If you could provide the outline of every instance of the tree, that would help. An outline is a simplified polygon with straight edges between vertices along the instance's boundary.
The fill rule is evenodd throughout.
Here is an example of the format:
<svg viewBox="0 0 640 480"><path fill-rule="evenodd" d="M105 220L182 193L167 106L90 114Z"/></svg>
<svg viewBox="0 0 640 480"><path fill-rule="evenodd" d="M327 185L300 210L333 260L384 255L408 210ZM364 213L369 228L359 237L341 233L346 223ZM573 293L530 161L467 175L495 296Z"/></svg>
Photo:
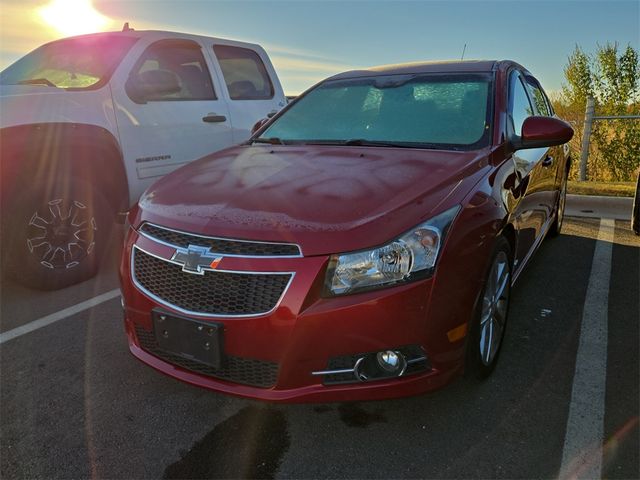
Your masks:
<svg viewBox="0 0 640 480"><path fill-rule="evenodd" d="M595 55L588 55L578 45L570 56L564 71L566 83L563 87L561 95L555 101L556 109L560 115L573 123L576 128L576 137L572 143L573 159L579 158L579 147L582 135L581 131L587 97L592 96L596 101L596 115L640 115L640 69L638 52L629 45L621 53L617 43L608 43L604 46L598 46ZM631 181L640 162L640 120L595 121L592 136L588 172L590 179L621 181ZM573 177L578 162L574 162Z"/></svg>

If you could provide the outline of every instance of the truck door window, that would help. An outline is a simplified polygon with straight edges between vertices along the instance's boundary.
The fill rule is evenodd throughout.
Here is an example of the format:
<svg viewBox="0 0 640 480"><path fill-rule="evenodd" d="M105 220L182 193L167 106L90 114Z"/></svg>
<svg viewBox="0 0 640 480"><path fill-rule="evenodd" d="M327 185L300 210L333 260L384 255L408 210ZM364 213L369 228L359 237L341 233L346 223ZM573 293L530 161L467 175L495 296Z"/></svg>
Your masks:
<svg viewBox="0 0 640 480"><path fill-rule="evenodd" d="M171 72L176 75L179 80L180 88L177 92L163 95L152 100L215 100L216 98L209 70L200 47L197 43L189 41L182 41L168 40L154 43L145 50L133 71L133 75L155 70L162 70Z"/></svg>
<svg viewBox="0 0 640 480"><path fill-rule="evenodd" d="M270 99L274 97L274 89L266 69L258 54L252 50L244 48L221 45L214 45L213 49L220 65L231 100L247 100Z"/></svg>

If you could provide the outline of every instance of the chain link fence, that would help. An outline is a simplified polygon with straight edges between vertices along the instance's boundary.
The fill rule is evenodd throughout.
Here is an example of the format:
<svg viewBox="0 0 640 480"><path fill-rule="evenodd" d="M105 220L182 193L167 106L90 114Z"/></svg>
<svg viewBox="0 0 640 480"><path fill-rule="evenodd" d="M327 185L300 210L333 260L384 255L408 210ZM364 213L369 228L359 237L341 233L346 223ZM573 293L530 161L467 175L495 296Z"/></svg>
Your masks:
<svg viewBox="0 0 640 480"><path fill-rule="evenodd" d="M617 133L615 129L618 122L637 122L632 127L625 129L625 134L630 135L640 134L640 115L603 115L599 116L595 114L595 100L591 97L587 99L583 125L573 125L576 132L570 148L575 152L580 151L579 163L572 169L571 176L581 181L591 180L608 181L623 179L633 181L638 174L637 170L640 165L640 148L635 149L635 151L623 153L615 150L616 145L606 141ZM593 141L594 136L601 140L600 144L594 145Z"/></svg>

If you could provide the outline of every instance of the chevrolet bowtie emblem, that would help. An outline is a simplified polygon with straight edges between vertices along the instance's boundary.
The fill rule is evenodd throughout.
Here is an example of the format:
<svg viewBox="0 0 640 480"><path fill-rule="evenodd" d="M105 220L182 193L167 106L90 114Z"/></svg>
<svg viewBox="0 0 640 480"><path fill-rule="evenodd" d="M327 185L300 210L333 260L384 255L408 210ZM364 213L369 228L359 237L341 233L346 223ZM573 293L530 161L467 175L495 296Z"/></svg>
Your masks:
<svg viewBox="0 0 640 480"><path fill-rule="evenodd" d="M224 257L215 255L206 247L197 246L193 245L189 245L188 248L177 248L171 259L174 262L182 265L182 271L187 273L203 275L205 270L214 270L223 258Z"/></svg>

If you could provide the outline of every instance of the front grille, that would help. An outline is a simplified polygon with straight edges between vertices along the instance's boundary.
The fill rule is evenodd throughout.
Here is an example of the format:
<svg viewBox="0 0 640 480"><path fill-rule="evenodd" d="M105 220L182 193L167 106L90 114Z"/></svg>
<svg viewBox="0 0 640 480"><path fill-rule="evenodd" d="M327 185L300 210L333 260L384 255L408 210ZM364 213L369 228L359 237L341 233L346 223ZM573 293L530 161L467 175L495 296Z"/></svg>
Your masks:
<svg viewBox="0 0 640 480"><path fill-rule="evenodd" d="M180 266L150 255L134 247L133 258L133 274L138 286L166 305L178 308L187 313L204 314L224 316L236 316L257 315L267 313L274 309L282 296L293 274L287 273L279 274L255 274L209 271L205 271L204 275L197 275L183 272Z"/></svg>
<svg viewBox="0 0 640 480"><path fill-rule="evenodd" d="M147 223L142 225L139 231L155 240L175 246L186 248L190 245L208 247L212 253L216 254L246 256L301 256L300 248L294 244L265 243L206 237L167 229Z"/></svg>
<svg viewBox="0 0 640 480"><path fill-rule="evenodd" d="M391 349L401 352L405 357L408 363L405 371L403 377L431 370L431 365L423 350L418 345L409 345L403 347ZM329 358L327 370L342 370L353 369L358 359L368 355L374 355L375 352L364 353ZM330 385L359 382L352 371L347 373L342 373L328 374L323 376L323 384Z"/></svg>
<svg viewBox="0 0 640 480"><path fill-rule="evenodd" d="M153 332L136 325L135 328L138 341L141 348L151 354L167 362L193 372L212 377L236 383L249 385L262 388L269 388L275 385L278 373L278 363L227 355L223 357L223 364L221 368L217 369L205 364L182 357L178 355L161 350L158 345Z"/></svg>

